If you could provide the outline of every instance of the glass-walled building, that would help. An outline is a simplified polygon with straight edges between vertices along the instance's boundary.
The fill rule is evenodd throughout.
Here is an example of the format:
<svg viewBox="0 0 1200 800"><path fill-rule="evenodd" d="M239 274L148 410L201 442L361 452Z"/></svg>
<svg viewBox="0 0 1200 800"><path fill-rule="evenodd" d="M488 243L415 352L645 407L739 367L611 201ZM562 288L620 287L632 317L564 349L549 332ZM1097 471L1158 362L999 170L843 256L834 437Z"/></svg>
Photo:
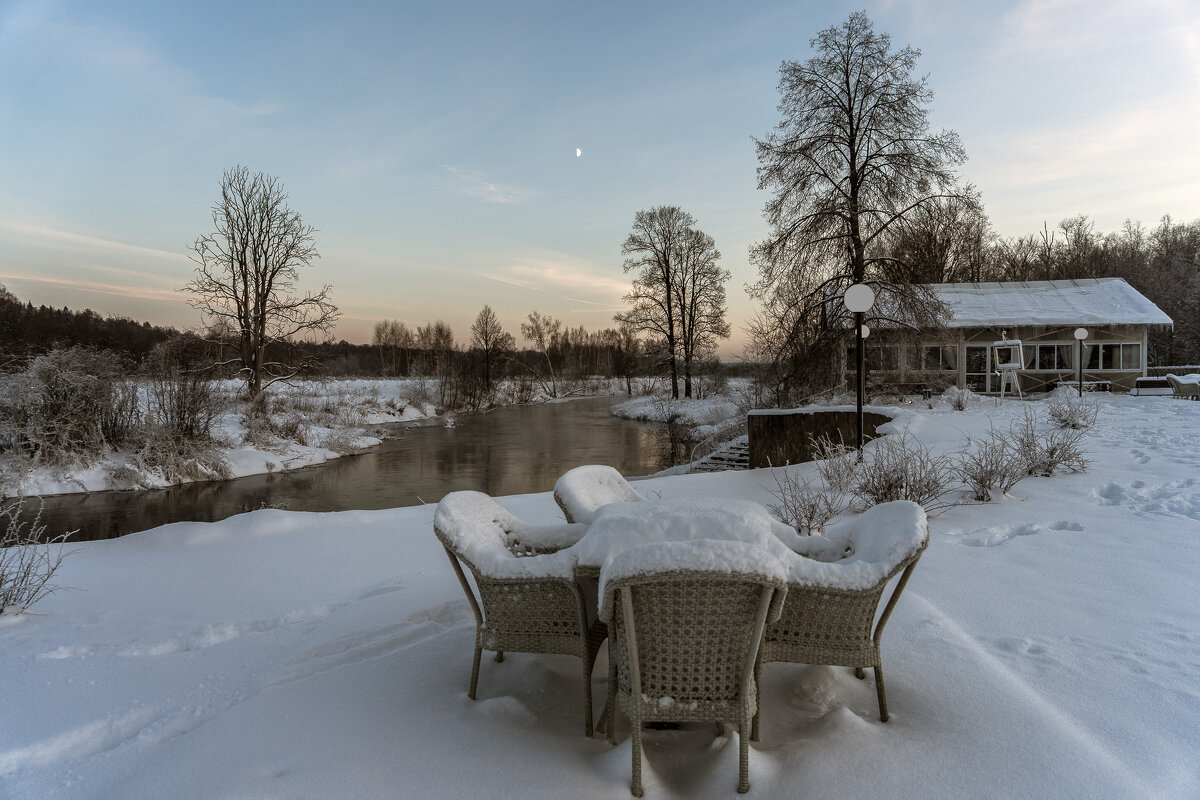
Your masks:
<svg viewBox="0 0 1200 800"><path fill-rule="evenodd" d="M1046 391L1063 382L1076 382L1081 364L1083 381L1111 386L1113 392L1133 389L1135 378L1145 375L1148 334L1153 327L1170 327L1173 320L1121 278L1079 280L940 284L930 287L952 312L947 327L939 331L899 333L885 330L867 341L866 366L875 382L922 383L936 389L954 385L978 392L999 392L998 358L1009 358L1014 350L996 347L996 342L1020 340L1022 363L1017 373L1023 392ZM1081 344L1074 334L1080 327L1088 332Z"/></svg>

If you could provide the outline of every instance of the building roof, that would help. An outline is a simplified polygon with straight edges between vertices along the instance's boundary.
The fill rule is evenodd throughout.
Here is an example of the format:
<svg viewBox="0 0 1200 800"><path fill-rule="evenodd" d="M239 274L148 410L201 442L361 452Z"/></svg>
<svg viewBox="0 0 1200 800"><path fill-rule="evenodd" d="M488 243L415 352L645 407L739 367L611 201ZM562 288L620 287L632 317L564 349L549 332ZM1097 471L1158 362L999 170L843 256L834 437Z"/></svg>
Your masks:
<svg viewBox="0 0 1200 800"><path fill-rule="evenodd" d="M951 310L952 316L946 327L954 328L984 326L1053 325L1173 325L1172 319L1122 278L1098 278L1073 280L933 284L929 286Z"/></svg>

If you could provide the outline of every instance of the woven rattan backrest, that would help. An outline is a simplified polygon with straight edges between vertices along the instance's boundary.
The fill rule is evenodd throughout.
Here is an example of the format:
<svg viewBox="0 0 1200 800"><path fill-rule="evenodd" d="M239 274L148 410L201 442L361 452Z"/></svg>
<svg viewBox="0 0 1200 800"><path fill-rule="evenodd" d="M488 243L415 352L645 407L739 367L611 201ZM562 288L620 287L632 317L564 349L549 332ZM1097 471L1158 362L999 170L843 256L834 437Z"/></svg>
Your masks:
<svg viewBox="0 0 1200 800"><path fill-rule="evenodd" d="M670 699L662 702L686 704L694 702L735 703L746 682L748 665L753 663L768 605L778 585L757 577L704 573L673 573L627 579L617 582L612 589L623 594L614 617L617 626L616 657L620 666L619 678L622 694L632 693L631 639L635 641L641 697Z"/></svg>

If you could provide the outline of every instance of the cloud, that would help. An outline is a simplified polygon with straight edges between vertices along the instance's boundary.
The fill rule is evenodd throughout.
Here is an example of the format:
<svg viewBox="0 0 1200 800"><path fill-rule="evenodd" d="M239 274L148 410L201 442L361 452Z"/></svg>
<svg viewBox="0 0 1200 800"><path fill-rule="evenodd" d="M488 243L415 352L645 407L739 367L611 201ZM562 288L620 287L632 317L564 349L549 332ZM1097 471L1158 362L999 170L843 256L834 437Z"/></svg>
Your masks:
<svg viewBox="0 0 1200 800"><path fill-rule="evenodd" d="M459 193L480 199L486 202L504 204L515 203L527 198L527 193L512 187L488 181L481 172L459 168L448 165L442 165L444 169L458 178L460 184L458 189Z"/></svg>
<svg viewBox="0 0 1200 800"><path fill-rule="evenodd" d="M604 298L611 304L613 298L620 298L629 291L631 283L611 268L595 265L583 259L564 254L550 253L535 257L522 259L506 267L484 274L488 278L538 290L577 293L581 292ZM564 299L574 299L564 295Z"/></svg>
<svg viewBox="0 0 1200 800"><path fill-rule="evenodd" d="M15 273L0 273L0 279L48 285L122 298L149 301L164 301L185 304L187 299L176 289L164 289L61 278Z"/></svg>
<svg viewBox="0 0 1200 800"><path fill-rule="evenodd" d="M100 249L154 257L177 261L188 261L187 256L181 253L160 250L71 232L48 227L21 223L0 222L0 229L5 229L35 240L43 244L57 245L75 248Z"/></svg>

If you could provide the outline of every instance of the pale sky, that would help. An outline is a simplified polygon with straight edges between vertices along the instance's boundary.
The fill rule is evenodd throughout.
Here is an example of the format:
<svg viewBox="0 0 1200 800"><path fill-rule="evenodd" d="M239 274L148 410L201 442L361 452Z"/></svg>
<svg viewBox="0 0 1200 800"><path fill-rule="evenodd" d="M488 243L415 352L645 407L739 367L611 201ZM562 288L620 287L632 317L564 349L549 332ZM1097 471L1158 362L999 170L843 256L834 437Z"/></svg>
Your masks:
<svg viewBox="0 0 1200 800"><path fill-rule="evenodd" d="M778 123L778 64L809 57L811 36L864 6L837 2L433 2L180 2L0 2L0 283L24 300L190 328L199 320L179 290L192 276L188 245L208 230L223 171L239 163L282 179L294 209L316 228L321 260L301 278L301 287L333 284L333 299L343 312L334 337L362 343L380 318L397 318L413 325L444 318L462 341L478 309L489 303L512 334L533 308L593 330L609 326L629 283L619 250L638 209L680 204L716 242L733 277L728 288L733 355L753 306L742 287L756 278L747 248L766 234L751 136L764 136ZM969 157L959 175L979 188L995 230L1004 236L1030 233L1082 212L1106 232L1132 218L1153 227L1165 212L1186 222L1200 218L1200 7L1196 0L1044 0L974 3L955 0L865 3L877 29L924 51L918 69L930 76L933 126L957 129Z"/></svg>

